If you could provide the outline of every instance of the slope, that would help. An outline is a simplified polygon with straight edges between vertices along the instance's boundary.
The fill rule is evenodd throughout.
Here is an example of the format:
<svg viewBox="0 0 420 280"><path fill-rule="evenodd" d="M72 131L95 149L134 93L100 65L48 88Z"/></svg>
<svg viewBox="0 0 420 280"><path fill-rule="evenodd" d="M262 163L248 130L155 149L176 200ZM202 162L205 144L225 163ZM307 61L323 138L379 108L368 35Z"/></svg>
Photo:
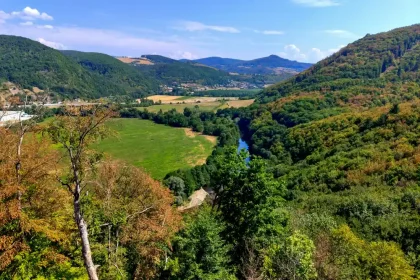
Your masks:
<svg viewBox="0 0 420 280"><path fill-rule="evenodd" d="M420 25L414 25L374 35L369 35L351 44L292 79L266 89L259 95L258 104L242 112L234 111L233 116L241 116L240 127L250 146L251 152L266 159L275 177L286 185L288 203L296 229L311 235L318 250L322 250L328 231L325 227L346 224L360 237L365 240L378 242L387 241L395 242L405 253L418 273L420 269L420 191L419 186L420 140L420 78L419 59Z"/></svg>
<svg viewBox="0 0 420 280"><path fill-rule="evenodd" d="M126 64L111 56L99 53L90 53L75 51L60 51L65 55L75 61L85 69L92 73L98 75L119 87L121 92L139 92L145 94L159 91L159 82L152 77L148 77L143 73L134 67Z"/></svg>
<svg viewBox="0 0 420 280"><path fill-rule="evenodd" d="M182 62L158 55L144 55L141 57L145 57L154 63L153 65L136 65L136 67L146 74L156 78L156 79L169 84L173 82L184 83L190 82L195 83L199 83L205 85L227 85L232 77L226 72L209 67L186 62Z"/></svg>
<svg viewBox="0 0 420 280"><path fill-rule="evenodd" d="M420 40L420 25L414 25L409 27L401 28L375 35L367 35L363 38L349 45L338 52L321 61L306 71L298 75L285 83L281 83L269 88L262 92L259 99L263 102L268 102L293 93L301 91L334 91L362 86L367 87L384 88L388 82L399 82L418 81L419 59L420 50L418 44Z"/></svg>
<svg viewBox="0 0 420 280"><path fill-rule="evenodd" d="M93 85L97 84L93 77L86 71L76 63L68 59L58 51L31 40L20 37L2 35L0 38L0 79L18 84L25 88L32 89L32 87L36 87L69 96L84 96L94 89Z"/></svg>
<svg viewBox="0 0 420 280"><path fill-rule="evenodd" d="M156 86L153 80L130 68L110 56L99 54L87 54L79 52L66 52L68 56L56 50L26 38L21 37L0 35L0 80L13 82L23 88L30 89L36 87L50 94L55 94L69 99L80 98L85 98L89 99L113 95L122 95L136 90L147 93L152 91Z"/></svg>

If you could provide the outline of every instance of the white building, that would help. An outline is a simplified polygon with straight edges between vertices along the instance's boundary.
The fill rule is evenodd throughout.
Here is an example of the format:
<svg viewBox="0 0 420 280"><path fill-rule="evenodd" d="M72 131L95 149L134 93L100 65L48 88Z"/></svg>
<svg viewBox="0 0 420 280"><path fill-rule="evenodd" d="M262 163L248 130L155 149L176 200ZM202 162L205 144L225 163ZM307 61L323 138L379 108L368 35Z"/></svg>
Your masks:
<svg viewBox="0 0 420 280"><path fill-rule="evenodd" d="M34 117L33 115L29 115L22 111L5 111L1 112L0 110L0 125L6 123L13 122L28 120Z"/></svg>

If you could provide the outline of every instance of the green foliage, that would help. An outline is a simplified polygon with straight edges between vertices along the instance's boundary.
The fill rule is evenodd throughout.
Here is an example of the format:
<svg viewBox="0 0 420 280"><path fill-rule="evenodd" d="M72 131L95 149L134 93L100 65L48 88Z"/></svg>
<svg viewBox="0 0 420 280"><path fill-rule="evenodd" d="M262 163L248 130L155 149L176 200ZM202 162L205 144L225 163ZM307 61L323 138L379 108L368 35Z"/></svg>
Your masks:
<svg viewBox="0 0 420 280"><path fill-rule="evenodd" d="M143 57L150 59L155 65L135 65L139 70L147 75L167 84L178 83L197 83L210 86L215 85L226 85L229 83L230 77L229 73L205 66L182 62L161 56L153 55L147 55Z"/></svg>
<svg viewBox="0 0 420 280"><path fill-rule="evenodd" d="M186 196L185 190L186 192L184 180L178 177L172 176L171 176L164 180L165 187L166 185L173 193L177 200L177 204L182 204L183 200L187 197Z"/></svg>
<svg viewBox="0 0 420 280"><path fill-rule="evenodd" d="M296 232L294 234L286 238L283 242L271 245L266 251L264 258L264 270L267 279L297 279L302 280L317 279L317 273L314 264L314 256L315 247L311 239L309 239L306 235Z"/></svg>
<svg viewBox="0 0 420 280"><path fill-rule="evenodd" d="M74 51L60 51L65 55L75 61L85 69L94 75L99 76L99 79L104 79L114 85L119 87L119 91L114 93L117 95L128 94L132 95L135 97L147 95L151 93L159 91L159 82L150 77L147 77L136 68L126 64L111 56L99 53L90 53Z"/></svg>
<svg viewBox="0 0 420 280"><path fill-rule="evenodd" d="M274 180L271 173L267 171L266 163L263 160L254 158L248 167L245 162L247 154L243 151L238 154L236 150L232 148L225 153L220 155L215 158L215 170L211 176L211 186L216 194L216 203L222 217L226 224L226 229L224 233L228 241L235 245L234 251L237 259L244 251L244 247L247 240L255 240L260 244L267 244L272 236L277 236L283 233L287 218L281 208L282 204L282 195L284 192L284 185L278 181Z"/></svg>
<svg viewBox="0 0 420 280"><path fill-rule="evenodd" d="M59 254L55 244L46 237L40 234L34 234L29 242L30 251L23 252L17 255L9 266L0 273L0 280L17 279L76 279L78 280L87 279L86 272L81 261L74 260L65 257ZM79 252L73 252L78 257L80 257Z"/></svg>
<svg viewBox="0 0 420 280"><path fill-rule="evenodd" d="M414 25L409 27L401 28L375 35L367 35L363 38L349 45L338 52L319 62L309 69L286 82L278 84L263 91L259 96L259 100L263 102L273 101L278 98L300 91L323 91L327 89L335 91L348 88L357 85L367 87L371 86L380 87L381 83L388 81L418 81L418 77L415 73L419 68L419 64L417 59L420 49L417 44L420 39L419 29L420 25Z"/></svg>
<svg viewBox="0 0 420 280"><path fill-rule="evenodd" d="M379 242L367 242L360 239L351 232L350 227L343 226L333 232L332 239L332 262L337 268L337 272L336 279L414 279L414 270L408 263L405 258L403 253L395 244L381 241ZM325 264L329 263L326 260Z"/></svg>
<svg viewBox="0 0 420 280"><path fill-rule="evenodd" d="M196 92L191 96L201 96L220 97L238 97L241 99L249 98L253 98L253 97L262 90L259 89L243 89L239 90L212 90L200 91Z"/></svg>
<svg viewBox="0 0 420 280"><path fill-rule="evenodd" d="M103 96L127 94L128 90L137 90L146 92L156 88L156 84L139 73L137 77L130 69L123 67L117 59L103 55L96 55L72 52L72 57L79 56L84 58L79 64L71 58L64 55L60 52L44 45L26 38L4 35L0 37L0 51L2 55L0 59L0 78L17 84L24 88L32 90L32 87L37 87L49 93L60 95L69 98L97 98ZM127 77L127 73L130 73L130 77Z"/></svg>
<svg viewBox="0 0 420 280"><path fill-rule="evenodd" d="M221 237L221 233L225 228L218 218L208 206L200 209L197 215L187 216L185 228L179 232L173 241L173 251L167 265L166 265L170 275L169 279L201 279L205 280L230 279L236 279L231 272L233 271L228 254L230 248Z"/></svg>

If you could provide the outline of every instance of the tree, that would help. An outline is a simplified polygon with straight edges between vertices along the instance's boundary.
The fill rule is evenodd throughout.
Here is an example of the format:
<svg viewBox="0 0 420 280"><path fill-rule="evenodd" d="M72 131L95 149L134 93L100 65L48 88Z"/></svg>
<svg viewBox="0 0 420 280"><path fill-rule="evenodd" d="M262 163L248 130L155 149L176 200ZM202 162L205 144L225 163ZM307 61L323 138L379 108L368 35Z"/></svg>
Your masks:
<svg viewBox="0 0 420 280"><path fill-rule="evenodd" d="M201 279L205 280L230 279L235 279L234 275L233 277L228 253L230 248L221 237L221 233L224 229L223 223L212 212L210 207L206 206L198 210L199 212L186 217L186 225L175 237L173 243L173 250L166 268L170 274L169 279Z"/></svg>
<svg viewBox="0 0 420 280"><path fill-rule="evenodd" d="M164 184L173 192L175 196L179 196L182 198L186 197L185 196L185 185L184 180L181 179L181 178L174 176L170 176L170 177L164 180Z"/></svg>
<svg viewBox="0 0 420 280"><path fill-rule="evenodd" d="M90 279L94 280L98 279L95 263L93 263L88 231L86 222L83 215L81 200L85 193L85 179L89 169L92 165L98 161L98 155L87 150L88 146L97 139L108 135L107 131L103 125L110 118L115 115L113 110L102 106L76 107L68 108L65 115L56 117L52 123L47 127L47 131L54 143L60 144L67 154L69 166L69 172L65 178L59 178L60 183L67 188L73 199L74 218L79 231L82 247L82 253L86 270Z"/></svg>
<svg viewBox="0 0 420 280"><path fill-rule="evenodd" d="M397 103L395 104L393 104L393 105L389 112L391 114L398 114L400 111L399 104Z"/></svg>
<svg viewBox="0 0 420 280"><path fill-rule="evenodd" d="M266 251L264 259L264 271L267 279L279 279L290 280L288 279L302 280L317 279L317 274L313 260L313 256L315 249L313 242L305 235L298 232L295 232L294 234L286 238L286 240L280 243L272 244Z"/></svg>
<svg viewBox="0 0 420 280"><path fill-rule="evenodd" d="M68 200L63 189L58 188L51 174L58 156L56 152L51 147L51 143L48 139L31 134L20 144L21 133L18 128L11 127L7 128L1 127L0 132L0 265L0 279L10 279L14 277L27 277L36 276L48 278L54 278L63 277L74 278L81 275L80 271L69 262L69 240L73 228L69 226L70 215L67 208ZM20 145L20 154L17 159L16 146ZM19 170L16 169L16 163L19 163Z"/></svg>
<svg viewBox="0 0 420 280"><path fill-rule="evenodd" d="M91 194L91 202L88 209L90 223L96 233L94 238L100 242L102 248L106 251L102 269L100 269L100 276L108 278L117 278L121 276L137 279L152 279L155 275L158 264L165 256L172 237L179 228L181 220L180 215L172 205L173 197L170 192L147 174L137 168L115 161L106 160L98 168L96 173L86 188Z"/></svg>
<svg viewBox="0 0 420 280"><path fill-rule="evenodd" d="M246 241L253 240L257 245L257 249L262 248L269 243L271 238L282 234L287 222L287 218L284 212L281 208L283 199L284 187L282 183L274 179L271 173L267 171L266 163L262 160L257 158L252 160L248 167L245 162L247 154L242 151L238 154L235 148L228 148L226 152L216 157L215 162L215 172L211 175L212 186L216 193L216 203L221 216L226 224L226 229L224 233L226 240L235 245L232 252L236 262L240 262L241 254L245 249Z"/></svg>
<svg viewBox="0 0 420 280"><path fill-rule="evenodd" d="M383 241L373 242L368 242L356 236L346 224L333 231L331 236L324 235L324 238L329 245L324 247L323 262L319 262L317 269L325 278L330 279L392 279L390 280L402 279L407 280L414 279L414 269L409 264L400 248L397 247L395 243Z"/></svg>

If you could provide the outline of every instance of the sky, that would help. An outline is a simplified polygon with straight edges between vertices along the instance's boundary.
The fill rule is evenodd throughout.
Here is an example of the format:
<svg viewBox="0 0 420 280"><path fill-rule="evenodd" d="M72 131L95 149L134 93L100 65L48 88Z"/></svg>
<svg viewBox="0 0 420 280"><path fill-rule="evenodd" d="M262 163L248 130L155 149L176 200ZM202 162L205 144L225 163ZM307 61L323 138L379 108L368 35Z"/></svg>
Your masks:
<svg viewBox="0 0 420 280"><path fill-rule="evenodd" d="M177 59L195 59L204 57L215 56L244 59L253 59L273 54L293 60L312 63L320 60L368 33L372 34L414 24L420 23L420 0L217 0L71 0L0 0L0 34L23 36L37 41L53 48L105 53L110 55L138 57L144 54L158 54Z"/></svg>

